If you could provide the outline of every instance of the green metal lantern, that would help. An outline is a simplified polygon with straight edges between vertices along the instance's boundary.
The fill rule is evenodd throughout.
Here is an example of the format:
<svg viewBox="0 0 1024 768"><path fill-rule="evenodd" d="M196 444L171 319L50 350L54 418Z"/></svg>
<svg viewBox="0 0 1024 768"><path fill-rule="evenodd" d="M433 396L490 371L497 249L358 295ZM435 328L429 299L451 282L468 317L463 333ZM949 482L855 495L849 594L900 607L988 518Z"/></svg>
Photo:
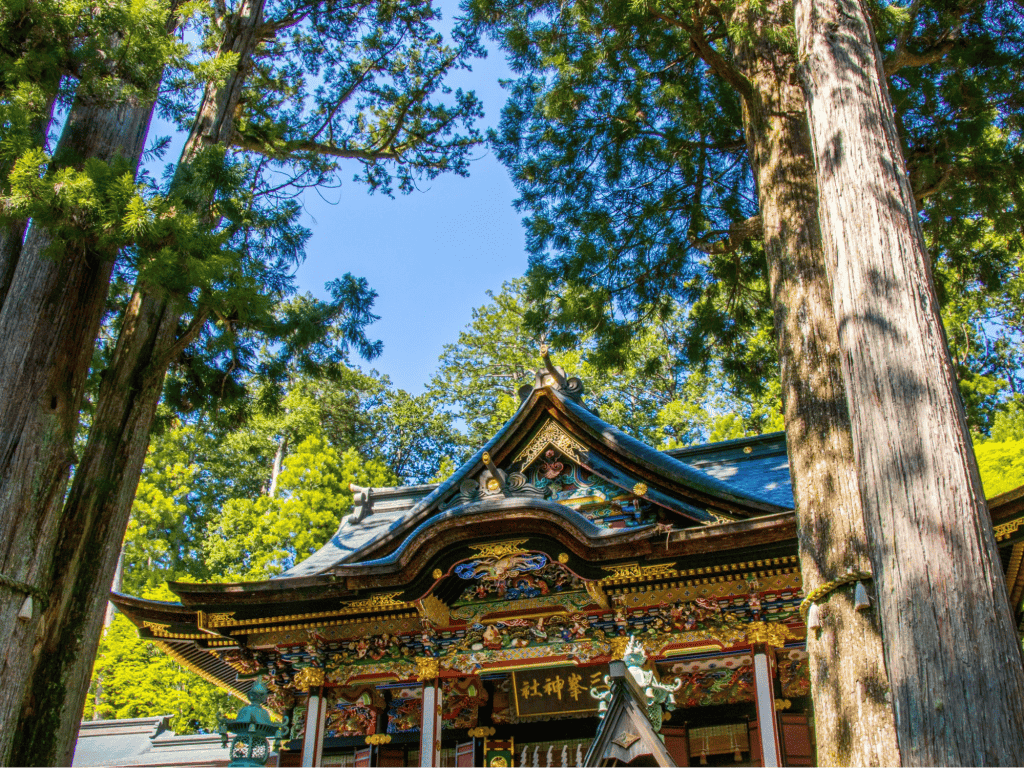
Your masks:
<svg viewBox="0 0 1024 768"><path fill-rule="evenodd" d="M274 747L279 749L281 740L288 732L288 717L279 725L272 723L269 712L261 705L266 701L269 691L259 677L250 690L248 695L250 702L240 710L235 719L231 720L220 718L219 730L223 748L228 746L229 733L234 735L231 741L229 766L264 766L271 753L271 747L268 739L274 739L275 743Z"/></svg>

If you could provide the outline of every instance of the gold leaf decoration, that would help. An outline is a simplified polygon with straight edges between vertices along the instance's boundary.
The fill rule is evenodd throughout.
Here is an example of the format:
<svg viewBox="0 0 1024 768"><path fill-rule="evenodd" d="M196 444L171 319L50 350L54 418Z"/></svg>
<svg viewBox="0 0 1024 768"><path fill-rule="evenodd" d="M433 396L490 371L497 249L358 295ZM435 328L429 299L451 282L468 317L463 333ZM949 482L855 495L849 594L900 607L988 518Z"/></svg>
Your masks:
<svg viewBox="0 0 1024 768"><path fill-rule="evenodd" d="M619 660L623 659L630 640L630 637L615 637L610 640L610 645L611 649L610 654L612 659Z"/></svg>
<svg viewBox="0 0 1024 768"><path fill-rule="evenodd" d="M1003 540L1008 538L1016 532L1024 523L1024 517L994 526L995 537L997 541Z"/></svg>
<svg viewBox="0 0 1024 768"><path fill-rule="evenodd" d="M704 523L707 525L715 525L736 522L736 518L731 517L727 515L710 510L705 510L713 519L713 521Z"/></svg>
<svg viewBox="0 0 1024 768"><path fill-rule="evenodd" d="M646 483L639 482L634 485L633 489L633 494L639 497L643 497L647 494L649 489Z"/></svg>
<svg viewBox="0 0 1024 768"><path fill-rule="evenodd" d="M443 577L444 573L441 568L437 568L432 571L432 576L435 580Z"/></svg>
<svg viewBox="0 0 1024 768"><path fill-rule="evenodd" d="M303 667L293 679L294 686L299 690L304 692L308 691L312 688L317 688L323 685L325 674L323 669L312 667Z"/></svg>
<svg viewBox="0 0 1024 768"><path fill-rule="evenodd" d="M502 558L514 554L524 554L528 552L522 547L527 541L527 539L514 540L483 544L469 544L468 547L477 551L477 557L484 558Z"/></svg>
<svg viewBox="0 0 1024 768"><path fill-rule="evenodd" d="M448 605L434 595L429 595L416 603L421 617L428 620L436 627L447 627L450 622L450 610Z"/></svg>
<svg viewBox="0 0 1024 768"><path fill-rule="evenodd" d="M607 597L597 581L585 581L585 588L588 594L596 604L607 610L611 607Z"/></svg>
<svg viewBox="0 0 1024 768"><path fill-rule="evenodd" d="M638 562L613 566L607 566L603 569L612 572L603 580L634 579L632 580L659 578L677 576L678 574L671 563L665 563L647 566L641 566Z"/></svg>
<svg viewBox="0 0 1024 768"><path fill-rule="evenodd" d="M569 559L569 554L564 552L559 554L557 558L558 562L564 564L568 563Z"/></svg>
<svg viewBox="0 0 1024 768"><path fill-rule="evenodd" d="M440 673L440 663L439 659L430 657L417 657L415 661L417 665L417 679L421 682L427 682L432 681L438 678Z"/></svg>
<svg viewBox="0 0 1024 768"><path fill-rule="evenodd" d="M764 643L777 647L782 647L787 639L796 638L795 634L790 627L784 624L776 623L752 622L744 627L747 643Z"/></svg>
<svg viewBox="0 0 1024 768"><path fill-rule="evenodd" d="M527 445L521 453L514 459L513 463L521 462L523 472L538 457L542 454L549 444L574 461L580 462L584 454L588 453L587 447L572 437L555 421L549 420Z"/></svg>
<svg viewBox="0 0 1024 768"><path fill-rule="evenodd" d="M198 615L198 625L200 629L210 629L218 627L230 626L236 624L232 617L233 613L207 613L199 610Z"/></svg>
<svg viewBox="0 0 1024 768"><path fill-rule="evenodd" d="M367 610L375 610L399 607L403 607L409 604L397 598L401 592L394 592L392 593L381 593L375 594L366 599L353 601L343 604L342 608L348 612Z"/></svg>

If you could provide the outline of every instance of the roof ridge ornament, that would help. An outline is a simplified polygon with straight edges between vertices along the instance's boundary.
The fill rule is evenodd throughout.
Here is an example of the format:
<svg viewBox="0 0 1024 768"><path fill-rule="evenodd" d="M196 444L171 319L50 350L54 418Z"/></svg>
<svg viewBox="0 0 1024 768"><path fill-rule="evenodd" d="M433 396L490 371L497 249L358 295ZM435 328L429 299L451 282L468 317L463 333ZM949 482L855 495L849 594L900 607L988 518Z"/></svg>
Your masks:
<svg viewBox="0 0 1024 768"><path fill-rule="evenodd" d="M567 376L565 371L562 367L554 365L549 355L550 347L546 344L541 344L540 351L544 366L545 367L535 370L535 384L524 384L519 390L520 400L525 401L536 390L548 387L558 390L577 401L581 401L585 390L584 384L580 378L575 376Z"/></svg>

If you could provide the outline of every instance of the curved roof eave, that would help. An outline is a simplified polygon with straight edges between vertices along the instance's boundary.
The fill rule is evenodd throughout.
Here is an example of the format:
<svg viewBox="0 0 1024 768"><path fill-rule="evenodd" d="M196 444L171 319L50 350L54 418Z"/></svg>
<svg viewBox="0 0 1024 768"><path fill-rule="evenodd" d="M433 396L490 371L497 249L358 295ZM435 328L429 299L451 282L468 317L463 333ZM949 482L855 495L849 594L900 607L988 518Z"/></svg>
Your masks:
<svg viewBox="0 0 1024 768"><path fill-rule="evenodd" d="M476 501L454 507L422 521L406 538L398 548L384 557L353 563L341 563L333 569L333 573L341 573L345 568L384 567L402 563L406 554L420 545L422 536L430 529L446 521L483 512L506 510L543 510L561 518L591 542L605 541L609 542L632 538L641 533L645 536L654 528L654 524L619 530L601 528L572 508L548 500L514 497Z"/></svg>
<svg viewBox="0 0 1024 768"><path fill-rule="evenodd" d="M420 565L439 551L452 545L481 538L464 519L503 508L535 513L539 522L544 518L562 521L557 526L590 552L610 550L611 561L625 556L650 557L654 549L659 560L715 550L746 546L752 535L760 543L795 540L795 514L790 511L714 525L682 529L671 533L666 547L664 537L653 535L652 526L613 531L602 529L596 538L582 534L598 527L589 521L584 525L574 518L575 512L556 503L544 500L515 498L473 502L445 512L430 520L431 525L421 524L400 551L375 560L338 564L329 572L308 576L280 578L254 582L199 584L173 583L174 590L188 606L129 598L139 605L170 609L195 614L197 607L212 610L214 605L228 604L238 600L277 600L281 594L289 594L291 600L305 600L325 597L325 586L332 596L352 598L364 590L397 588L411 580L409 575L396 579L412 560L420 559ZM628 556L615 550L623 546L630 547ZM445 536L435 535L435 519ZM498 531L494 535L509 536L509 531Z"/></svg>
<svg viewBox="0 0 1024 768"><path fill-rule="evenodd" d="M597 440L614 451L627 454L640 465L678 484L692 488L703 494L769 514L780 512L786 509L756 496L742 492L649 446L602 420L582 405L549 385L534 389L513 415L492 438L456 470L449 478L411 508L401 519L380 522L387 526L376 536L360 541L356 547L346 546L348 518L344 518L331 540L308 558L281 574L274 579L314 576L343 564L354 562L362 552L393 542L401 536L408 536L426 521L438 503L464 480L484 468L483 453L492 452L528 417L540 399L545 397L576 421Z"/></svg>
<svg viewBox="0 0 1024 768"><path fill-rule="evenodd" d="M356 549L345 551L341 540L346 524L346 518L342 519L338 529L330 541L307 559L276 577L277 579L315 575L340 564L349 562L370 543L377 545L394 539L397 534L419 525L436 503L474 471L481 471L483 467L483 455L500 443L503 437L524 419L542 390L535 390L530 397L522 402L514 415L496 432L492 438L456 470L452 475L412 508L406 517L392 524L382 537Z"/></svg>

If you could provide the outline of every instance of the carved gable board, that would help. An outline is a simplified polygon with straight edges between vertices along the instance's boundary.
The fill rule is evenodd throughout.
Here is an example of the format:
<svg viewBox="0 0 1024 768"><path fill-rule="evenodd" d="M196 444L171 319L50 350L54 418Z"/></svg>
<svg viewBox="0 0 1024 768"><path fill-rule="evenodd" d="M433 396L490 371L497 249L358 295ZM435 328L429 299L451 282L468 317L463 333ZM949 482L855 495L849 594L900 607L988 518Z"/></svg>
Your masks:
<svg viewBox="0 0 1024 768"><path fill-rule="evenodd" d="M675 766L676 764L647 717L643 696L621 662L612 663L610 679L612 697L607 710L584 761L583 766L627 765L640 756L650 755L659 766Z"/></svg>

